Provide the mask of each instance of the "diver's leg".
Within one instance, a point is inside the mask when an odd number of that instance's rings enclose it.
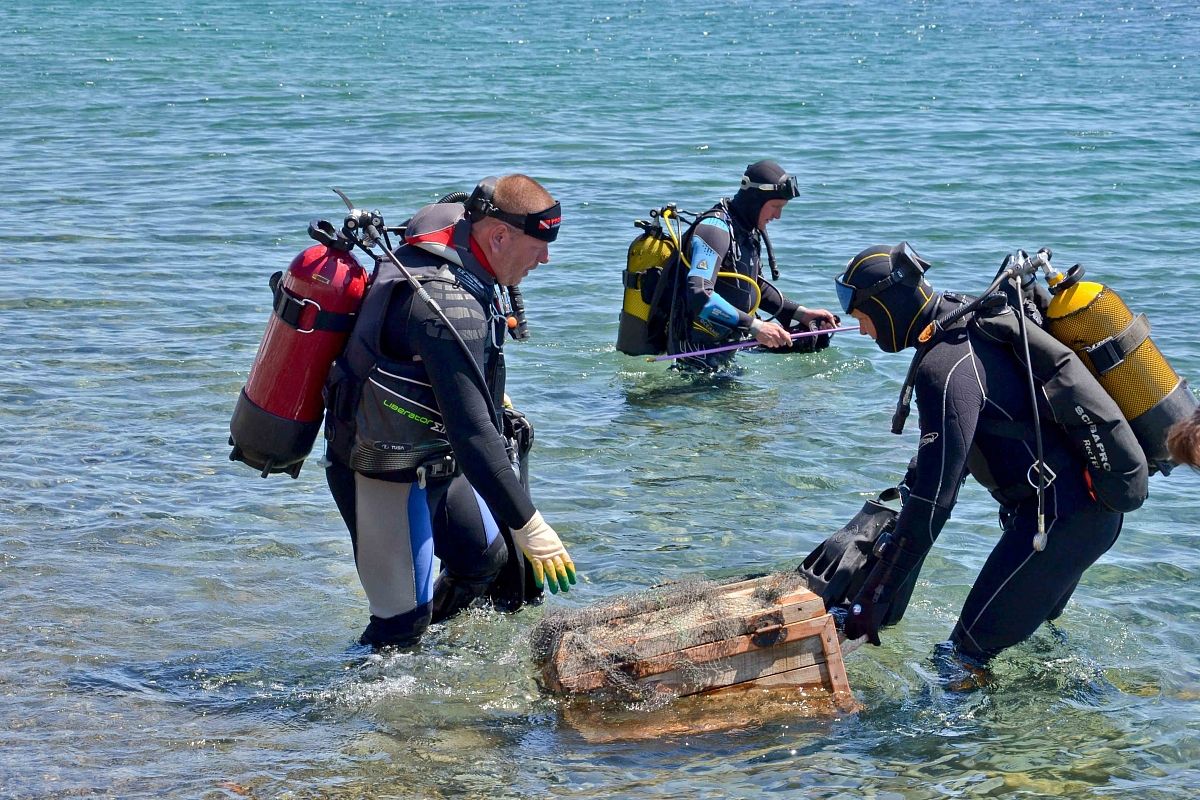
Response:
[[[1121,526],[1121,515],[1100,510],[1093,504],[1075,504],[1047,520],[1047,546],[1041,553],[1033,549],[1032,542],[1036,527],[1036,504],[1028,502],[1022,505],[987,560],[968,596],[950,640],[966,655],[984,662],[1004,649],[1028,638],[1044,622],[1060,614],[1083,573],[1115,542]]]
[[[357,538],[355,504],[355,490],[354,473],[351,469],[333,461],[325,470],[327,484],[334,499],[340,514],[350,534],[355,558],[357,562]]]
[[[449,481],[431,485],[429,490],[436,551],[442,565],[433,593],[432,622],[440,622],[464,609],[476,599],[486,594],[492,582],[501,571],[508,557],[505,541],[492,514],[463,475]]]
[[[375,647],[414,644],[429,625],[432,606],[433,560],[432,528],[424,491],[414,484],[382,481],[355,474],[356,562],[360,581],[368,598],[371,620],[360,641]]]

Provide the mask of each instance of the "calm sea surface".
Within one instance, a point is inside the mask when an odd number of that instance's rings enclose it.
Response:
[[[861,247],[907,239],[936,264],[929,277],[939,288],[982,289],[1008,251],[1051,246],[1061,267],[1080,261],[1153,320],[1155,339],[1179,372],[1200,386],[1200,11],[1188,2],[610,2],[318,3],[311,0],[50,2],[0,7],[0,244],[0,504],[0,797],[278,797],[1193,797],[1200,793],[1200,477],[1187,471],[1153,479],[1151,500],[1128,519],[1118,545],[1084,578],[1057,631],[1045,630],[996,661],[993,685],[964,695],[946,691],[932,661],[997,534],[994,504],[971,482],[926,567],[905,622],[847,661],[860,712],[835,718],[793,715],[737,731],[638,743],[589,744],[534,682],[526,637],[543,610],[505,616],[477,610],[434,631],[415,652],[374,657],[352,643],[366,620],[347,537],[313,458],[297,479],[264,479],[227,459],[227,422],[269,314],[267,278],[307,245],[307,221],[343,213],[332,185],[396,223],[423,204],[493,173],[528,171],[563,200],[565,225],[552,257],[524,286],[535,338],[510,347],[510,392],[537,425],[533,496],[570,546],[584,582],[550,607],[578,606],[670,579],[788,568],[903,471],[917,434],[888,434],[889,417],[907,362],[852,334],[817,356],[743,355],[743,375],[725,383],[694,382],[614,351],[622,264],[635,219],[668,200],[697,211],[733,189],[746,163],[772,156],[800,177],[803,193],[771,229],[787,292],[807,305],[833,307],[832,276]]]

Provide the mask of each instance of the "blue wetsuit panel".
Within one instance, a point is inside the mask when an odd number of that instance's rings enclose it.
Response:
[[[434,547],[432,519],[429,507],[427,491],[417,484],[411,484],[408,500],[408,515],[410,546],[412,555],[414,586],[418,606],[431,602],[433,594],[434,575],[433,568]]]
[[[700,235],[694,235],[692,239],[691,258],[691,272],[711,283],[715,283],[721,257]],[[738,310],[728,301],[715,292],[711,293],[697,316],[704,321],[730,327],[737,327],[739,320]],[[710,225],[729,235],[729,227],[717,219],[706,219],[701,222],[701,226]]]
[[[692,245],[690,257],[691,271],[710,281],[715,281],[721,256],[700,235],[694,235],[692,239]],[[701,226],[711,226],[716,227],[728,235],[728,227],[718,220],[706,219],[701,222]]]
[[[499,529],[492,513],[481,496],[476,492],[474,492],[485,534],[486,544],[491,545],[499,534]]]

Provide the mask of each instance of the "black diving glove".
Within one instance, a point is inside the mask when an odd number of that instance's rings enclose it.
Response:
[[[807,336],[793,340],[792,347],[792,352],[807,353],[817,352],[828,347],[832,337],[831,334],[816,336]],[[821,329],[822,323],[815,321],[805,325],[800,325],[790,331],[790,333],[813,332]]]
[[[880,647],[879,631],[890,604],[890,595],[883,583],[883,575],[889,566],[885,564],[877,564],[872,570],[862,588],[853,600],[845,618],[844,631],[847,640],[853,641],[865,637],[870,644]]]
[[[926,553],[908,550],[890,534],[883,534],[877,542],[875,551],[880,560],[875,564],[861,588],[852,600],[844,624],[844,634],[849,641],[866,637],[868,642],[879,647],[881,643],[879,637],[880,629],[898,622],[907,604]]]

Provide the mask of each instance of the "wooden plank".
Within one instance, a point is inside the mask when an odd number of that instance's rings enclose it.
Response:
[[[635,598],[626,603],[623,608],[619,606],[609,611],[606,624],[614,626],[619,625],[619,621],[630,617],[659,612],[685,604],[699,601],[700,597],[681,597],[668,605],[663,606],[664,596],[651,594],[649,597]],[[772,582],[779,580],[779,574],[734,581],[723,585],[718,583],[718,594],[724,597],[737,597],[748,596],[760,588],[770,586]],[[801,584],[793,592],[817,597]],[[663,584],[654,588],[666,594],[672,589],[673,584]],[[707,593],[712,587],[712,583],[700,582],[699,586],[703,587]],[[686,583],[681,583],[680,587],[686,586]]]
[[[664,606],[664,600],[670,599],[669,594],[673,588],[681,588],[688,584],[682,582],[676,587],[672,584],[664,584],[653,587],[648,596],[630,598],[623,606],[619,605],[609,610],[604,624],[614,625],[630,617],[653,613],[688,603],[696,602],[697,597],[678,597],[675,602]],[[723,595],[734,595],[744,592],[748,594],[762,582],[762,577],[735,581],[719,587],[719,592]],[[708,582],[699,582],[697,587],[703,587],[707,592],[713,585]]]
[[[808,690],[815,688],[819,695],[826,696],[830,694],[825,687],[829,685],[829,672],[827,664],[822,661],[816,661],[810,665],[799,666],[760,676],[751,680],[713,688],[709,693],[743,692],[755,690],[783,690],[787,689]]]
[[[811,658],[824,660],[825,647],[820,637],[830,619],[827,614],[813,619],[800,620],[790,624],[766,629],[753,634],[705,644],[620,665],[616,668],[640,683],[654,677],[657,683],[668,684],[685,682],[679,664],[702,664],[721,675],[729,675],[731,671],[728,665],[713,666],[708,662],[723,661],[742,655],[731,674],[747,674],[738,680],[715,681],[707,685],[726,685],[770,673],[775,662],[798,658],[803,651]],[[557,683],[565,690],[577,692],[594,690],[604,686],[608,679],[603,671],[597,670],[572,676],[557,675]],[[803,664],[796,663],[782,668],[789,669]],[[690,691],[698,691],[707,687],[699,687]]]
[[[728,617],[696,623],[690,627],[676,629],[666,625],[651,626],[666,631],[642,638],[627,632],[613,633],[611,643],[592,629],[581,632],[589,638],[587,647],[590,654],[587,660],[580,659],[577,651],[572,651],[569,633],[548,666],[553,671],[546,676],[550,682],[566,685],[574,680],[573,672],[588,671],[588,663],[605,664],[612,658],[619,664],[651,658],[679,650],[684,642],[693,647],[723,641],[732,631],[735,635],[756,637],[769,644],[779,627],[823,615],[824,607],[819,597],[805,591],[784,596],[778,606],[761,610],[742,617]]]
[[[819,638],[806,633],[766,648],[743,648],[740,640],[729,655],[699,663],[701,675],[697,680],[695,670],[691,667],[678,668],[638,678],[638,684],[661,686],[682,696],[717,687],[725,687],[758,680],[778,673],[809,667],[815,667],[824,663],[824,653]],[[820,671],[811,675],[811,685],[819,688],[823,686]],[[811,630],[814,625],[811,620],[792,626],[793,630],[806,628]]]
[[[835,622],[831,615],[827,615],[825,624],[820,635],[829,674],[829,685],[835,697],[844,702],[849,702],[852,696],[846,672]]]
[[[777,700],[828,701],[838,711],[847,713],[862,709],[847,686],[845,691],[830,691],[830,686],[838,683],[836,676],[837,668],[832,660],[810,666],[772,674],[754,680],[708,690],[704,695],[725,694],[745,694],[760,692]]]
[[[577,696],[565,701],[561,707],[563,722],[591,744],[621,741],[656,741],[675,736],[692,736],[716,732],[759,727],[771,723],[813,718],[826,718],[857,710],[857,705],[840,702],[821,690],[787,685],[761,687],[751,682],[678,698],[665,707],[653,710],[630,709],[614,702],[597,702],[585,696]]]

